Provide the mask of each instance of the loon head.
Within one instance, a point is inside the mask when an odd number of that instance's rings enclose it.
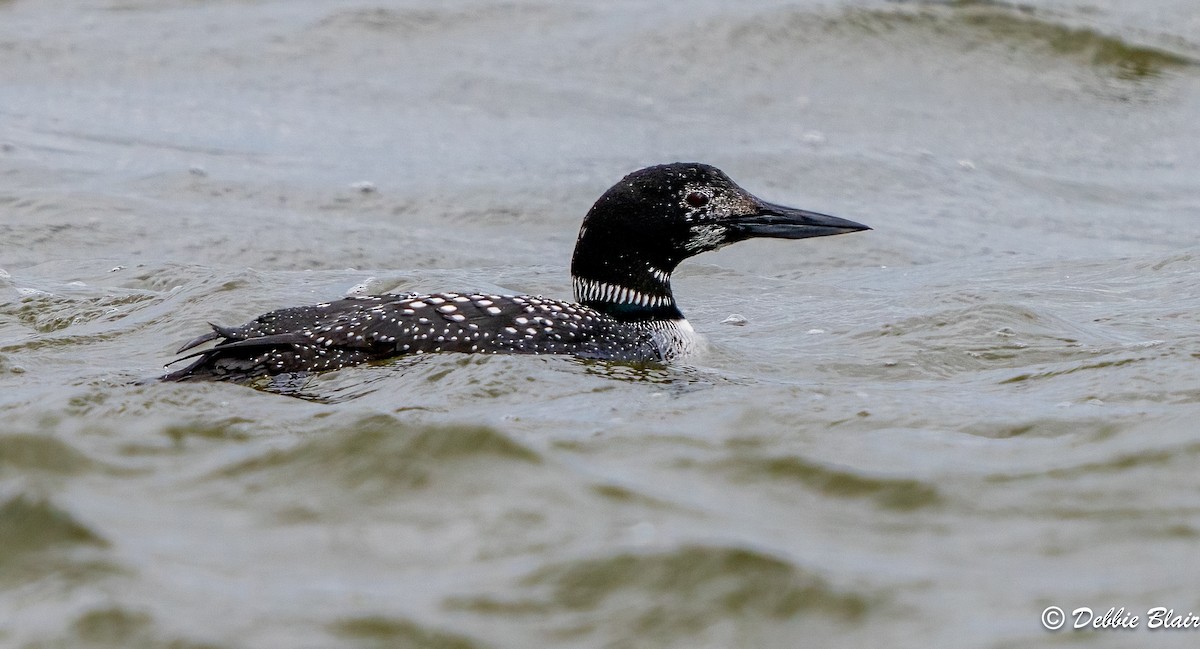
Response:
[[[571,269],[577,301],[613,316],[634,319],[681,318],[670,288],[670,274],[683,259],[754,237],[796,239],[833,235],[871,229],[864,225],[841,218],[766,202],[745,191],[717,168],[699,163],[675,163],[644,168],[629,174],[600,197],[583,220],[573,257]]]

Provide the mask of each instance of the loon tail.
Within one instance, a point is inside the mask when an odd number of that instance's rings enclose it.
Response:
[[[286,333],[248,338],[241,338],[233,329],[212,325],[213,331],[189,341],[179,351],[185,351],[212,340],[223,338],[216,346],[180,357],[168,365],[194,358],[193,362],[182,368],[159,377],[160,382],[178,382],[194,380],[219,380],[241,382],[270,373],[268,363],[272,359],[284,359],[293,355],[293,345],[304,343],[306,339],[298,333]]]

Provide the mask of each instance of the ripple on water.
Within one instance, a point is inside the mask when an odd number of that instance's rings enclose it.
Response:
[[[335,635],[345,639],[368,643],[374,646],[450,649],[475,649],[481,646],[466,636],[434,629],[405,619],[377,616],[347,617],[328,626],[331,632]]]
[[[449,8],[365,8],[337,10],[321,20],[314,26],[314,30],[334,32],[340,38],[346,38],[348,34],[366,35],[377,34],[412,38],[421,35],[442,35],[446,32],[485,26],[496,29],[496,21],[520,25],[535,18],[539,24],[548,18],[573,15],[558,6],[506,5],[497,6],[482,5],[465,9]]]
[[[1035,438],[1072,437],[1097,441],[1111,437],[1125,428],[1128,424],[1092,419],[1056,418],[1041,416],[1032,416],[1016,421],[1011,421],[1000,418],[967,425],[962,428],[963,433],[994,439],[1004,439],[1020,437]]]
[[[70,475],[83,473],[95,467],[96,463],[70,445],[58,439],[42,434],[17,433],[0,435],[0,476],[4,476],[14,471],[23,473],[31,471],[44,472],[55,474]]]
[[[481,426],[448,426],[422,427],[409,424],[392,415],[374,415],[336,429],[329,434],[303,443],[294,448],[274,451],[220,470],[212,479],[225,480],[229,478],[250,479],[266,488],[272,485],[291,491],[297,484],[334,482],[342,490],[360,491],[367,495],[397,495],[404,491],[429,487],[443,480],[471,480],[474,471],[485,464],[492,470],[501,465],[530,465],[542,463],[541,455],[493,429]]]
[[[912,478],[895,478],[871,475],[846,467],[817,462],[796,455],[776,456],[760,456],[737,452],[731,457],[711,463],[710,467],[724,472],[740,483],[760,482],[794,484],[799,483],[824,496],[847,499],[869,499],[882,508],[904,511],[935,506],[943,501],[936,485]]]
[[[77,548],[105,549],[109,543],[99,534],[47,499],[26,494],[16,494],[0,505],[0,580],[26,582],[52,574],[69,581],[86,580],[109,573],[114,569],[106,563],[84,558],[70,551]]]
[[[139,305],[154,299],[153,295],[136,293],[110,294],[95,296],[85,296],[53,294],[39,291],[22,297],[15,301],[0,305],[0,315],[10,315],[19,322],[36,332],[45,333],[60,331],[75,325],[96,321],[115,321],[124,317]]]
[[[218,645],[194,642],[181,638],[166,637],[157,629],[152,617],[145,612],[112,606],[93,609],[79,616],[61,636],[36,641],[28,645],[29,649],[46,649],[62,647],[118,647],[131,648],[170,647],[174,649],[219,649]]]
[[[1022,5],[986,0],[974,0],[948,4],[918,3],[919,8],[887,11],[866,9],[849,11],[838,23],[842,25],[874,32],[887,31],[908,31],[920,36],[957,40],[964,44],[1004,44],[1039,56],[1091,67],[1121,79],[1136,79],[1159,76],[1166,70],[1197,67],[1200,63],[1194,58],[1163,47],[1134,44],[1114,35],[1100,32],[1092,28],[1071,26],[1063,15]]]
[[[783,559],[750,549],[713,545],[687,545],[669,551],[644,553],[624,552],[551,564],[534,571],[520,580],[520,588],[535,592],[519,599],[484,596],[449,599],[447,607],[485,614],[509,616],[561,617],[560,633],[573,636],[599,632],[605,637],[627,637],[630,631],[640,637],[675,637],[695,635],[732,620],[754,624],[754,620],[793,620],[797,618],[848,623],[861,619],[873,603],[868,597],[834,588],[822,578]]]
[[[1018,65],[1045,65],[1048,60],[1081,69],[1088,69],[1120,81],[1142,81],[1156,79],[1171,71],[1200,69],[1200,57],[1178,49],[1182,42],[1143,44],[1084,25],[1069,14],[1002,2],[971,0],[960,2],[929,2],[893,3],[885,7],[849,8],[833,13],[822,13],[803,8],[764,11],[751,15],[725,16],[700,30],[712,35],[724,35],[726,46],[713,48],[711,39],[663,38],[660,33],[632,48],[644,55],[648,49],[660,60],[718,56],[737,63],[752,59],[758,65],[794,66],[797,54],[831,38],[852,39],[861,44],[876,42],[898,48],[931,47],[968,54],[977,52]],[[729,49],[742,52],[742,56],[729,56]],[[686,23],[685,28],[694,32],[698,26]]]
[[[960,308],[938,310],[880,325],[852,335],[866,349],[878,347],[887,371],[896,378],[949,377],[964,373],[985,370],[1023,367],[1033,364],[1087,359],[1093,364],[1097,355],[1124,349],[1122,343],[1092,330],[1037,309],[1011,304],[988,302]],[[831,368],[854,375],[866,372],[873,376],[878,374],[878,359],[868,367],[861,364],[836,364]]]

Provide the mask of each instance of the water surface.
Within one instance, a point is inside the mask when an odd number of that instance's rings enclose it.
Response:
[[[1200,15],[1188,0],[985,2],[500,3],[100,0],[49,3],[12,0],[0,4],[0,647],[248,647],[1024,647],[1056,644],[1194,646],[1194,632],[1046,632],[1038,618],[1047,606],[1198,612],[1200,353],[1200,185]],[[710,343],[707,352],[667,368],[635,368],[563,358],[436,356],[346,370],[268,392],[224,384],[142,384],[209,321],[235,325],[272,308],[324,301],[352,291],[472,290],[570,295],[567,265],[580,220],[597,195],[630,170],[676,159],[714,163],[759,197],[864,221],[875,231],[812,241],[752,241],[685,262],[673,281],[681,306]]]

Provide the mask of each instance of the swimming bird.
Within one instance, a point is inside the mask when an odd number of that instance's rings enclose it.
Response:
[[[669,280],[682,259],[754,237],[797,239],[869,230],[867,226],[841,218],[766,202],[748,193],[717,168],[701,163],[675,163],[649,167],[631,173],[599,197],[582,222],[571,262],[574,303],[539,296],[474,293],[413,293],[352,296],[319,304],[271,311],[240,327],[218,326],[183,345],[178,354],[216,339],[216,345],[175,360],[196,359],[183,368],[160,377],[164,381],[215,380],[242,381],[275,374],[321,372],[402,355],[441,352],[555,354],[628,362],[666,362],[689,352],[697,336],[677,306]]]

